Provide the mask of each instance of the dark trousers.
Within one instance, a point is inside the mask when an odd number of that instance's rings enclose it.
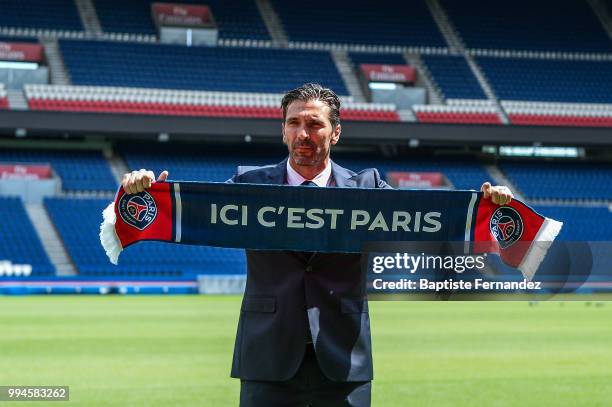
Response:
[[[363,407],[371,407],[371,382],[335,382],[328,379],[320,369],[312,345],[308,345],[303,361],[295,376],[291,380],[280,382],[259,381],[241,380],[240,407],[338,407],[342,406]]]

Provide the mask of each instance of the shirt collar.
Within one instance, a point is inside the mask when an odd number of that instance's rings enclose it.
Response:
[[[332,172],[331,164],[331,160],[329,160],[327,165],[322,172],[318,174],[315,178],[311,180],[319,187],[325,187],[329,185],[330,180]],[[288,159],[286,164],[287,168],[287,185],[300,185],[307,180],[303,177],[296,171],[292,168]]]

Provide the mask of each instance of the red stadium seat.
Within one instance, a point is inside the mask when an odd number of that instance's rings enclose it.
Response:
[[[612,127],[612,116],[583,116],[575,115],[531,114],[509,114],[509,118],[512,124],[520,125],[553,126],[565,126],[588,127]]]
[[[502,124],[500,117],[496,113],[464,112],[435,112],[417,111],[416,114],[418,121],[424,123],[460,123],[483,124]]]
[[[50,110],[100,112],[138,114],[250,118],[280,119],[282,115],[276,95],[202,92],[195,95],[182,95],[177,91],[133,89],[133,93],[121,91],[122,98],[117,100],[117,88],[103,88],[95,89],[76,86],[72,87],[60,87],[45,85],[32,85],[26,92],[32,110]],[[381,111],[381,105],[360,103],[358,107],[346,107],[341,118],[345,120],[368,121],[400,121],[399,114],[387,105]],[[235,104],[239,101],[244,104]],[[150,101],[146,101],[147,96]]]

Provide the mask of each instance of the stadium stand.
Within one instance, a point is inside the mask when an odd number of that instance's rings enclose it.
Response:
[[[563,222],[563,226],[547,259],[553,266],[537,272],[545,274],[539,278],[549,281],[553,280],[567,283],[566,290],[570,292],[576,290],[577,293],[591,293],[599,290],[604,292],[609,290],[604,287],[608,286],[612,256],[609,243],[612,238],[612,212],[608,207],[602,206],[591,207],[567,205],[535,205],[534,210],[550,218]],[[496,269],[506,277],[516,278],[516,270],[502,264],[496,263]],[[563,261],[564,254],[568,251],[572,255],[572,267],[570,275],[564,273]],[[552,253],[559,258],[551,257]],[[557,274],[560,270],[561,274]]]
[[[413,109],[419,122],[426,123],[467,123],[490,124],[502,125],[502,121],[495,107],[485,104],[478,105],[469,105],[465,106],[459,105],[413,105]]]
[[[219,37],[223,39],[243,39],[270,40],[270,37],[260,15],[254,0],[205,0],[180,0],[180,4],[205,4],[210,7],[219,28]],[[151,14],[151,5],[154,0],[131,0],[126,2],[118,0],[94,0],[95,5],[102,28],[106,32],[141,34],[157,34]]]
[[[25,93],[30,109],[38,110],[96,112],[104,112],[193,116],[263,118],[280,119],[282,115],[280,110],[281,94],[232,92],[181,91],[160,89],[78,86],[25,85]],[[342,118],[348,120],[393,121],[400,121],[394,104],[354,103],[351,98],[343,98],[343,107]]]
[[[254,166],[278,163],[287,153],[283,146],[263,149],[255,147],[236,149],[222,147],[202,146],[200,151],[195,147],[159,147],[151,146],[144,150],[128,144],[123,144],[118,148],[130,169],[149,168],[157,174],[166,169],[170,171],[171,179],[194,180],[206,180],[216,182],[223,182],[235,174],[237,165]],[[406,157],[393,159],[376,158],[367,153],[359,154],[339,151],[335,153],[333,160],[340,165],[355,171],[359,171],[368,168],[377,168],[383,177],[390,171],[443,172],[457,189],[470,189],[477,188],[485,181],[490,180],[490,176],[480,164],[469,157],[431,158]]]
[[[401,65],[407,65],[408,63],[401,54],[388,53],[386,54],[373,53],[355,52],[350,52],[349,57],[357,69],[360,64],[378,64]]]
[[[286,154],[286,150],[276,146],[270,149],[252,148],[229,148],[224,146],[202,145],[187,146],[177,145],[162,146],[150,145],[144,148],[140,146],[134,146],[129,143],[123,143],[117,146],[117,150],[124,159],[129,169],[147,168],[158,174],[164,170],[169,170],[171,180],[193,180],[217,182],[224,182],[234,175],[238,165],[245,165],[252,166],[273,164],[281,160]]]
[[[22,203],[20,198],[16,197],[0,197],[0,221],[3,225],[0,229],[0,261],[9,261],[15,265],[32,265],[31,273],[22,274],[23,277],[46,276],[55,274],[55,269],[50,262]],[[5,270],[0,274],[0,278],[7,277],[16,277],[15,272],[10,273]]]
[[[99,228],[102,210],[109,204],[110,200],[90,199],[46,198],[45,205],[69,253],[81,276],[114,277],[175,278],[193,276],[198,273],[217,274],[243,274],[246,270],[243,250],[196,246],[176,245],[158,242],[146,242],[126,248],[121,255],[120,265],[111,265],[99,242]]]
[[[247,92],[282,93],[306,81],[318,82],[334,89],[341,95],[349,94],[328,52],[269,49],[222,47],[190,47],[154,44],[61,40],[60,45],[73,85],[145,87],[172,89]]]
[[[435,172],[440,172],[444,174],[453,185],[455,189],[477,189],[485,181],[490,180],[490,176],[480,164],[472,158],[460,156],[451,158],[436,157],[432,158],[406,157],[395,159],[389,159],[373,158],[367,155],[335,154],[334,160],[341,165],[351,169],[357,171],[367,168],[377,168],[384,178],[387,172],[394,171]]]
[[[502,105],[508,116],[512,124],[525,125],[570,126],[597,127],[612,127],[612,104],[581,104],[559,103],[531,102],[518,102],[502,101]]]
[[[307,43],[312,42],[346,44],[429,47],[446,48],[446,44],[433,19],[424,1],[420,0],[406,3],[389,0],[382,0],[375,3],[345,0],[333,1],[316,0],[303,3],[280,1],[272,1],[290,41]],[[316,18],[311,18],[305,23],[304,16],[312,15],[314,10],[319,11]]]
[[[252,166],[275,164],[288,155],[283,146],[263,149],[255,147],[236,149],[224,147],[201,147],[201,151],[194,147],[159,147],[151,146],[145,150],[124,143],[118,148],[130,169],[149,168],[157,174],[165,169],[169,170],[172,179],[193,180],[203,180],[223,182],[235,174],[237,165]],[[339,151],[334,154],[333,160],[339,164],[354,171],[358,171],[368,168],[377,168],[383,177],[390,171],[443,172],[457,189],[469,189],[478,188],[485,181],[491,178],[479,163],[468,157],[438,158],[431,159],[415,157],[406,157],[394,159],[375,158],[371,153],[359,154]]]
[[[22,42],[37,43],[39,38],[35,37],[23,36],[10,36],[0,35],[0,42]]]
[[[548,217],[558,220],[564,223],[559,238],[563,240],[576,241],[612,241],[612,212],[606,207],[582,207],[566,205],[562,206],[539,206],[534,206],[534,209],[540,213],[544,213]]]
[[[553,0],[532,1],[522,0],[500,3],[483,0],[469,0],[465,1],[441,0],[443,6],[468,48],[477,49],[495,49],[570,52],[612,52],[612,43],[587,2],[580,0],[567,0],[560,2]]]
[[[3,0],[1,5],[0,20],[0,27],[25,28],[48,30],[83,31],[83,27],[74,1],[70,0],[55,0],[51,2],[43,0]]]
[[[62,181],[62,189],[72,191],[115,191],[117,183],[111,172],[107,162],[100,151],[42,150],[23,150],[3,148],[0,152],[0,162],[13,163],[49,163]]]
[[[0,109],[8,109],[9,107],[8,98],[6,90],[4,86],[4,84],[0,83]]]
[[[589,269],[584,258],[581,260],[580,269],[573,272],[583,273],[587,275],[590,281],[609,281],[610,269],[612,262],[612,254],[609,243],[612,239],[612,211],[607,207],[602,206],[596,207],[583,207],[567,205],[556,205],[551,206],[534,206],[535,210],[549,217],[563,222],[563,227],[557,239],[561,241],[569,242],[570,249],[575,249],[581,246],[575,242],[587,242],[592,254],[592,267]],[[577,279],[579,275],[573,275],[569,279]]]
[[[438,86],[445,98],[466,99],[488,99],[477,80],[471,71],[465,59],[461,56],[443,56],[423,55],[422,59],[435,82]]]
[[[530,199],[603,200],[612,200],[612,166],[604,163],[542,162],[502,162],[500,168],[520,191]]]
[[[507,101],[530,101],[580,103],[612,103],[612,61],[560,60],[509,58],[478,57],[477,61],[484,71],[499,99]]]

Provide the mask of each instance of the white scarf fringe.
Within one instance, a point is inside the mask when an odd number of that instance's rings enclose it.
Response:
[[[118,258],[123,248],[115,230],[116,216],[114,209],[115,203],[111,202],[103,212],[103,221],[100,226],[100,241],[111,263],[117,265],[118,263]]]
[[[531,281],[539,267],[552,243],[560,231],[564,223],[549,218],[545,218],[544,222],[529,248],[518,268],[527,280]]]

